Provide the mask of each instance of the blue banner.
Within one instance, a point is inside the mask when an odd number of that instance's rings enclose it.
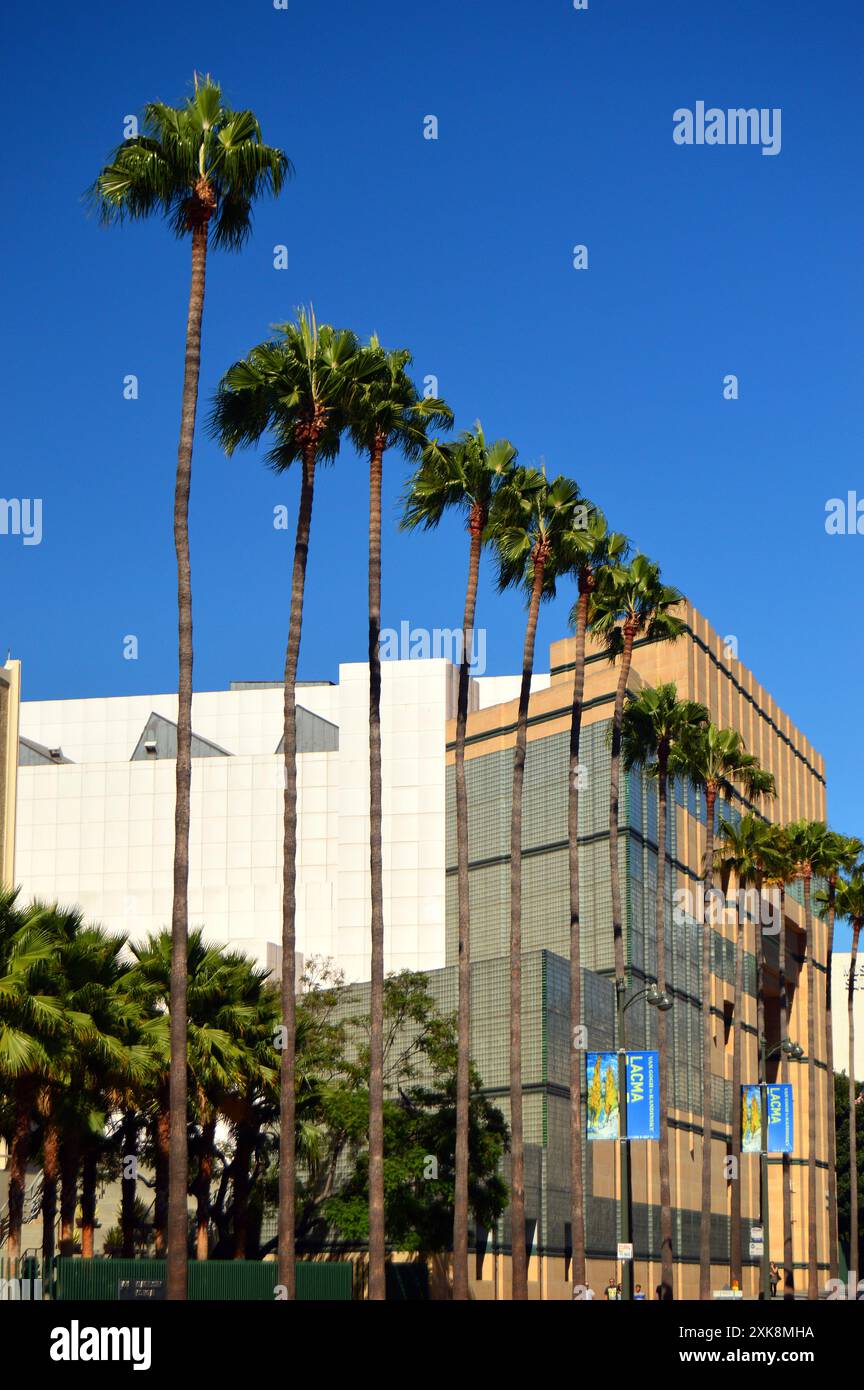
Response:
[[[655,1051],[627,1052],[627,1105],[626,1130],[628,1139],[659,1140],[660,1130],[659,1097],[659,1054]]]
[[[659,1140],[659,1064],[657,1052],[628,1052],[626,1056],[627,1106],[626,1138]],[[587,1123],[586,1136],[588,1140],[619,1139],[620,1117],[617,1052],[588,1052],[587,1057]]]
[[[767,1141],[767,1153],[791,1154],[793,1150],[794,1124],[794,1108],[791,1083],[778,1083],[761,1087],[757,1085],[746,1085],[741,1087],[742,1119],[742,1153],[758,1153],[762,1151],[762,1089],[766,1092],[768,1112]]]

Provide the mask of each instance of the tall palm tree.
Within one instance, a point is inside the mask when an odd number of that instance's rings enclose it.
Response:
[[[512,471],[517,450],[505,439],[488,445],[479,420],[473,431],[465,431],[458,440],[440,446],[432,442],[408,486],[403,524],[406,529],[437,526],[446,510],[455,509],[464,517],[469,536],[469,560],[461,639],[454,770],[457,850],[458,946],[457,1062],[453,1248],[453,1300],[464,1301],[469,1297],[468,1251],[470,1084],[470,914],[468,797],[465,770],[465,746],[469,697],[469,673],[472,651],[481,553],[487,533],[490,511],[499,487],[505,486]]]
[[[384,956],[381,747],[380,720],[381,496],[384,452],[395,447],[409,460],[418,460],[428,444],[427,428],[447,428],[452,422],[452,411],[439,399],[421,397],[408,372],[412,359],[408,350],[385,351],[375,335],[357,357],[348,426],[355,447],[368,455],[370,484],[368,596],[371,948],[369,1139],[369,1298],[379,1302],[386,1297],[383,1127],[384,1081],[383,1061],[384,997]]]
[[[141,134],[118,145],[92,186],[91,197],[104,224],[163,215],[177,236],[191,238],[191,284],[188,309],[180,431],[174,495],[174,530],[178,591],[178,701],[172,931],[174,940],[171,1016],[172,1039],[168,1279],[167,1292],[170,1300],[186,1299],[186,1198],[188,1178],[186,1064],[186,942],[188,927],[189,826],[191,785],[192,625],[191,574],[188,523],[192,454],[197,404],[208,240],[216,247],[237,251],[250,233],[253,202],[264,193],[278,194],[291,168],[285,153],[264,143],[257,118],[250,110],[234,111],[223,103],[220,86],[208,76],[200,81],[196,73],[193,93],[179,109],[156,101],[145,106]]]
[[[859,868],[849,879],[840,879],[836,888],[836,910],[839,915],[852,921],[852,937],[849,980],[847,996],[849,1046],[848,1090],[849,1100],[849,1167],[850,1189],[850,1226],[849,1269],[858,1269],[859,1233],[857,1142],[856,1128],[857,1102],[854,1058],[855,1039],[854,996],[860,935],[864,921],[864,875]]]
[[[299,462],[301,469],[300,496],[294,548],[290,610],[284,672],[283,744],[285,770],[283,829],[282,971],[281,988],[283,1041],[280,1066],[280,1129],[278,1277],[288,1299],[295,1298],[295,1203],[296,1169],[295,1142],[297,773],[296,688],[317,462],[335,459],[347,420],[347,410],[358,346],[354,334],[317,323],[313,313],[299,310],[297,323],[279,324],[279,338],[260,344],[227,371],[218,389],[211,417],[211,429],[229,456],[238,448],[256,445],[266,433],[272,437],[266,461],[278,473]]]
[[[666,867],[667,811],[670,758],[678,747],[699,736],[709,721],[708,709],[697,702],[678,699],[676,685],[670,683],[644,689],[625,707],[621,732],[622,761],[625,771],[640,767],[656,779],[658,788],[657,877],[655,912],[656,984],[661,993],[666,991]],[[658,1060],[660,1083],[660,1130],[658,1147],[661,1215],[661,1282],[671,1289],[673,1285],[672,1216],[669,1150],[668,1064],[665,1010],[658,1010]]]
[[[51,921],[42,914],[17,908],[15,891],[0,890],[0,1085],[8,1095],[11,1114],[11,1135],[9,1163],[7,1255],[14,1260],[20,1255],[27,1167],[32,1145],[32,1122],[40,1093],[46,1084],[63,1076],[64,1033],[69,1025],[52,979],[52,967],[56,946]]]
[[[833,955],[836,889],[839,875],[853,873],[864,851],[864,844],[856,837],[847,837],[829,830],[823,863],[826,885],[825,891],[817,895],[820,902],[820,910],[827,914],[827,943],[824,1005],[826,1017],[826,1063],[829,1080],[828,1091],[828,1194],[829,1216],[829,1277],[836,1280],[839,1276],[839,1248],[837,1194],[836,1120],[834,1086],[832,1003]]]
[[[828,830],[823,822],[801,820],[788,825],[787,832],[795,865],[795,873],[803,887],[806,934],[807,976],[807,1058],[808,1080],[808,1217],[807,1221],[808,1277],[808,1299],[815,1300],[819,1297],[818,1276],[817,1183],[816,1156],[817,1121],[816,1058],[816,981],[812,886],[814,878],[826,869],[831,847]]]
[[[623,713],[635,642],[674,641],[684,632],[684,621],[673,612],[684,601],[680,591],[662,582],[658,565],[643,554],[637,554],[629,563],[605,568],[589,601],[588,618],[595,637],[605,644],[610,660],[620,659],[611,730],[609,833],[609,856],[616,997],[616,1023],[619,1047],[623,1034],[623,1012],[627,985],[623,925],[619,849],[619,791]],[[672,1292],[672,1226],[661,1231],[662,1263],[669,1276],[662,1281]],[[666,1078],[660,1069],[660,1104],[662,1113],[666,1113]],[[661,1192],[661,1211],[671,1200]]]
[[[747,799],[773,794],[774,778],[760,768],[757,757],[748,753],[742,736],[735,729],[722,729],[711,723],[678,754],[675,770],[704,794],[706,821],[705,853],[703,866],[701,978],[703,982],[702,997],[703,1134],[701,1176],[700,1271],[699,1299],[711,1299],[711,1289],[711,1094],[713,1035],[711,1008],[711,961],[712,940],[710,904],[712,900],[717,802],[722,793],[736,785]]]
[[[740,1165],[742,1140],[741,1088],[745,1039],[743,1017],[745,936],[747,915],[744,909],[747,891],[757,886],[762,879],[764,846],[759,822],[753,816],[744,816],[738,826],[721,818],[717,834],[716,866],[720,872],[722,888],[725,897],[731,879],[736,880],[735,915],[736,927],[733,1002],[732,1132],[731,1151],[736,1164]],[[741,1284],[743,1263],[740,1172],[731,1183],[730,1212],[730,1279]],[[761,1003],[757,986],[757,1008],[761,1011]]]
[[[786,885],[794,876],[794,866],[785,830],[782,826],[770,825],[765,827],[765,836],[770,858],[764,878],[765,885],[777,889],[779,929],[778,958],[779,1017],[781,1040],[788,1038],[789,1002],[787,963],[787,935],[785,919],[785,901]],[[782,1171],[782,1202],[784,1299],[794,1299],[794,1262],[793,1258],[791,1170],[790,1155],[785,1153],[781,1155]],[[789,1057],[784,1049],[780,1054],[780,1080],[785,1084],[789,1079]]]
[[[586,1285],[582,1133],[582,1051],[575,1045],[582,1028],[581,995],[581,940],[579,852],[578,845],[581,733],[585,672],[585,655],[590,601],[601,573],[606,567],[623,563],[629,543],[624,535],[609,531],[605,516],[597,507],[586,509],[583,525],[572,529],[572,569],[577,582],[578,598],[570,612],[570,622],[575,631],[575,651],[568,766],[568,860],[570,927],[570,1051],[569,1077],[570,1099],[570,1204],[571,1214],[572,1282],[574,1291]]]
[[[510,1061],[512,1299],[527,1300],[527,1256],[525,1236],[524,1149],[521,1040],[522,976],[522,807],[528,716],[537,624],[541,602],[554,596],[557,579],[568,565],[575,509],[580,505],[577,485],[562,475],[550,481],[536,469],[517,468],[509,486],[499,492],[490,525],[497,556],[499,592],[516,585],[526,594],[528,601],[513,767],[510,848]]]

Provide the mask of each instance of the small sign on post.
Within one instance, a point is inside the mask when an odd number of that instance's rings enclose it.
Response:
[[[760,1225],[751,1226],[750,1235],[749,1254],[751,1258],[761,1258],[764,1252],[764,1228]]]
[[[618,1260],[623,1262],[628,1261],[632,1262],[634,1257],[633,1252],[633,1243],[627,1243],[619,1242],[617,1246],[617,1256]]]

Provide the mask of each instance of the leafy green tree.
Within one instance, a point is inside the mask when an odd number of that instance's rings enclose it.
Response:
[[[458,934],[457,1079],[454,1218],[453,1233],[453,1298],[460,1302],[469,1297],[468,1248],[468,1159],[470,1096],[470,916],[468,796],[465,769],[465,748],[469,695],[469,670],[472,652],[481,553],[488,536],[489,515],[498,491],[511,477],[517,450],[507,439],[488,445],[479,420],[472,431],[463,432],[459,439],[443,445],[431,441],[407,489],[403,525],[407,529],[436,527],[447,510],[454,509],[463,516],[469,535],[469,560],[461,639],[454,768],[457,856]]]
[[[423,976],[406,971],[385,980],[384,1000],[385,1034],[384,1064],[386,1095],[384,1104],[385,1146],[384,1178],[386,1236],[393,1247],[424,1256],[449,1249],[452,1234],[455,1179],[455,1118],[457,1043],[455,1023],[438,1012]],[[328,1086],[321,1096],[332,1146],[350,1160],[348,1177],[320,1205],[321,1219],[343,1239],[356,1244],[368,1238],[369,1187],[367,1086],[370,1019],[359,1016],[347,1026],[350,1060],[344,1067],[341,1084]],[[472,1066],[469,1126],[469,1207],[478,1225],[490,1230],[506,1206],[507,1192],[498,1170],[507,1145],[507,1131],[502,1114],[482,1095],[480,1076]]]
[[[178,587],[178,658],[179,664],[172,931],[174,938],[173,974],[170,1012],[172,1036],[168,1297],[178,1301],[186,1298],[186,1194],[188,1177],[186,1067],[186,941],[188,929],[188,879],[191,778],[192,630],[191,570],[188,523],[192,454],[197,407],[208,240],[226,250],[238,250],[250,234],[253,203],[263,194],[278,194],[291,166],[283,151],[264,144],[257,118],[250,110],[234,111],[223,102],[220,86],[209,77],[200,80],[196,73],[193,93],[180,108],[153,101],[145,107],[140,133],[115,149],[89,192],[103,224],[163,216],[177,237],[191,239],[191,283],[188,310],[180,432],[174,496],[174,533]]]
[[[284,1033],[280,1070],[279,1281],[290,1299],[295,1298],[295,1188],[296,916],[297,784],[296,687],[317,463],[335,459],[347,423],[351,393],[355,389],[358,343],[353,333],[317,323],[313,314],[300,309],[297,322],[278,325],[279,338],[260,344],[225,373],[215,398],[210,427],[229,457],[240,447],[256,446],[266,434],[271,442],[265,461],[279,474],[299,462],[301,474],[284,676],[283,752],[284,756],[282,950],[281,1008]]]

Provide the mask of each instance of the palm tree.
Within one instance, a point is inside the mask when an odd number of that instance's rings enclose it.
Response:
[[[762,878],[764,845],[762,840],[760,823],[753,816],[744,816],[738,826],[721,818],[718,830],[719,847],[716,854],[724,896],[733,875],[736,882],[736,926],[733,1001],[732,1133],[731,1150],[735,1162],[740,1166],[742,1143],[741,1081],[744,1045],[743,1001],[744,995],[745,912],[743,906],[747,890],[758,885]],[[730,1280],[741,1283],[743,1255],[742,1248],[741,1197],[740,1174],[736,1174],[731,1184],[730,1215]],[[760,1019],[762,1005],[757,986],[757,996]],[[710,1109],[704,1123],[710,1128]]]
[[[423,462],[408,485],[403,526],[407,529],[437,526],[446,510],[454,508],[463,514],[469,535],[469,560],[462,629],[455,746],[455,787],[458,911],[458,979],[456,1112],[453,1248],[453,1300],[462,1301],[469,1297],[468,1250],[470,1086],[470,914],[468,797],[465,770],[465,745],[468,710],[470,668],[480,562],[491,509],[498,489],[508,483],[517,451],[507,439],[488,445],[479,420],[473,432],[465,431],[457,441],[440,446],[433,442],[424,453]]]
[[[1,890],[0,903],[0,1082],[8,1095],[11,1113],[8,1201],[8,1255],[13,1260],[20,1255],[27,1165],[32,1145],[31,1125],[40,1092],[47,1082],[62,1075],[64,1028],[68,1025],[61,1003],[52,989],[51,971],[55,948],[50,922],[43,914],[17,908],[15,891]]]
[[[786,827],[791,850],[795,863],[795,873],[803,888],[806,933],[807,975],[807,1057],[808,1079],[808,1241],[808,1299],[815,1300],[819,1297],[818,1278],[816,1137],[817,1133],[816,1055],[816,983],[812,888],[813,877],[824,870],[831,848],[828,830],[824,823],[800,820]]]
[[[721,729],[712,723],[700,731],[696,739],[680,750],[675,770],[702,792],[705,798],[706,820],[705,854],[703,868],[701,977],[703,982],[702,1013],[703,1035],[703,1133],[701,1181],[700,1268],[699,1299],[711,1299],[711,1136],[712,1108],[711,1091],[713,1039],[711,1008],[711,958],[712,940],[710,904],[712,900],[717,801],[723,792],[736,785],[747,798],[773,794],[774,778],[760,768],[757,758],[747,752],[743,737],[735,729]]]
[[[217,391],[210,427],[230,457],[237,448],[256,445],[267,432],[273,437],[266,461],[278,473],[299,462],[301,467],[300,498],[295,538],[290,611],[284,673],[283,750],[285,765],[283,836],[282,967],[281,989],[282,1023],[280,1078],[280,1132],[278,1277],[288,1299],[295,1298],[295,1198],[296,1176],[295,1133],[297,760],[296,688],[317,462],[335,458],[347,419],[347,408],[358,345],[353,333],[317,324],[313,312],[298,311],[298,322],[279,325],[280,338],[260,344],[227,371]]]
[[[817,895],[821,907],[827,914],[828,939],[827,944],[825,992],[824,1004],[826,1016],[826,1059],[827,1073],[830,1080],[828,1088],[828,1193],[829,1215],[829,1277],[836,1280],[839,1276],[837,1188],[836,1116],[835,1111],[832,1006],[832,978],[836,888],[839,875],[853,873],[864,851],[864,845],[857,837],[847,837],[829,830],[823,864],[827,885],[823,893]]]
[[[510,1050],[512,1299],[527,1300],[527,1256],[525,1240],[524,1150],[521,1038],[522,952],[521,892],[522,880],[522,797],[527,740],[527,726],[537,624],[541,602],[554,596],[557,577],[564,571],[571,554],[569,540],[580,495],[574,482],[560,475],[550,483],[543,472],[518,467],[507,487],[499,491],[491,520],[491,533],[497,554],[499,591],[518,584],[528,598],[513,768],[510,849]]]
[[[855,1041],[854,998],[859,941],[864,918],[864,874],[858,868],[849,879],[840,879],[836,888],[836,910],[839,915],[850,920],[852,927],[852,938],[847,998],[849,1041],[849,1166],[850,1188],[850,1226],[849,1269],[858,1269],[859,1238],[858,1182],[856,1121],[857,1105],[854,1054]]]
[[[570,621],[575,631],[575,651],[568,768],[568,856],[570,931],[570,1181],[572,1276],[573,1291],[586,1284],[582,1150],[582,1053],[575,1043],[581,1033],[581,945],[578,829],[579,823],[580,749],[585,670],[585,654],[589,607],[600,573],[608,566],[622,563],[628,550],[628,540],[621,534],[609,531],[605,516],[593,505],[587,512],[584,525],[572,531],[573,555],[572,568],[577,582],[578,598],[570,612]]]
[[[589,601],[588,618],[595,637],[605,644],[610,660],[620,659],[611,730],[609,835],[609,854],[616,997],[616,1012],[619,1047],[623,1036],[623,1011],[627,984],[623,929],[619,851],[619,788],[623,713],[635,642],[675,641],[683,632],[685,624],[673,611],[684,599],[678,590],[661,582],[659,566],[642,554],[638,554],[627,564],[605,568]],[[671,1229],[661,1232],[663,1267],[670,1275],[662,1281],[671,1293]],[[660,1109],[666,1114],[665,1094],[666,1079],[660,1071]]]
[[[453,415],[442,399],[421,397],[408,373],[412,358],[408,350],[385,351],[375,335],[357,357],[349,414],[349,430],[356,449],[368,454],[370,483],[368,597],[370,831],[371,910],[369,1148],[369,1299],[376,1302],[386,1299],[383,1116],[384,1094],[383,1043],[384,1015],[384,947],[382,825],[380,618],[381,598],[381,496],[384,452],[395,447],[409,460],[419,460],[428,444],[427,428],[449,428]]]
[[[698,737],[710,720],[707,707],[689,700],[678,700],[677,687],[671,683],[643,689],[624,710],[621,731],[621,746],[624,769],[644,768],[658,783],[657,876],[655,910],[656,966],[656,985],[661,994],[666,991],[666,865],[667,807],[670,759],[678,747]],[[661,1282],[671,1289],[673,1276],[672,1218],[669,1150],[666,1016],[664,1010],[658,1010],[658,1059],[660,1083],[660,1106],[659,1165],[661,1220]]]
[[[103,224],[163,215],[177,237],[191,237],[191,283],[188,310],[181,420],[174,497],[174,534],[178,588],[178,701],[172,930],[174,943],[170,1018],[172,1038],[168,1286],[169,1299],[186,1299],[186,1195],[188,1178],[186,1064],[186,959],[191,775],[192,635],[191,572],[188,525],[192,454],[197,405],[207,254],[211,223],[213,246],[238,251],[250,233],[252,204],[264,193],[278,194],[291,167],[283,151],[264,144],[258,121],[251,111],[233,111],[223,103],[220,86],[209,77],[199,81],[196,73],[193,93],[179,109],[156,101],[145,106],[141,134],[116,147],[90,191]]]
[[[266,987],[267,971],[252,964],[246,956],[206,942],[200,927],[189,933],[188,969],[189,1033],[188,1061],[197,1127],[195,1144],[197,1171],[192,1186],[196,1201],[196,1258],[209,1258],[210,1199],[217,1119],[222,1112],[233,1122],[236,1112],[234,1098],[250,1086],[252,1077],[275,1092],[277,1075],[273,1036],[277,1022],[274,992]],[[154,1146],[157,1169],[157,1208],[159,1204],[160,1169],[164,1172],[164,1080],[169,1060],[169,1037],[164,1009],[170,990],[171,939],[165,931],[140,944],[129,945],[135,960],[124,981],[124,989],[148,1015],[140,1030],[150,1043],[156,1065]]]
[[[771,825],[765,827],[765,839],[770,857],[770,864],[766,866],[764,881],[766,885],[776,888],[778,895],[779,940],[778,953],[779,1019],[781,1040],[788,1038],[789,1008],[787,965],[787,935],[785,919],[785,895],[786,885],[794,875],[794,866],[785,829],[779,826]],[[794,1299],[794,1267],[793,1252],[790,1154],[782,1153],[782,1173],[783,1266],[784,1274],[784,1299]],[[785,1084],[789,1079],[789,1058],[786,1050],[780,1052],[781,1065],[780,1080]]]

